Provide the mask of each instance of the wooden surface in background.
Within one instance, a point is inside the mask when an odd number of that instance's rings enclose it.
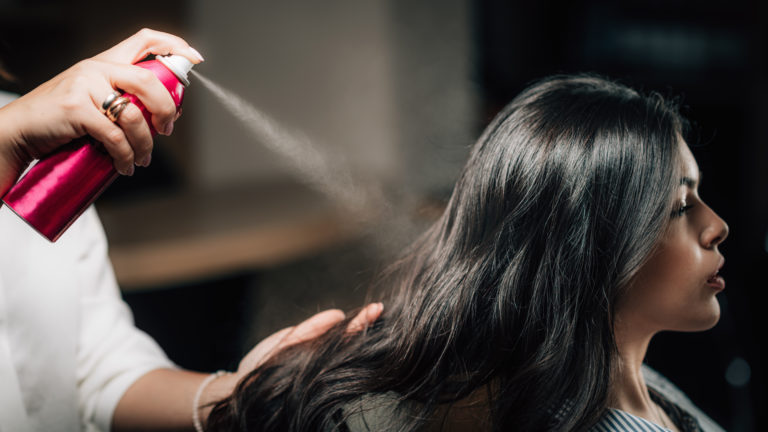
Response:
[[[148,289],[244,270],[266,268],[306,256],[349,239],[356,233],[356,224],[346,220],[343,213],[326,199],[300,185],[282,183],[235,187],[224,190],[204,192],[197,191],[132,201],[114,202],[97,206],[110,243],[109,251],[119,284],[124,291]]]

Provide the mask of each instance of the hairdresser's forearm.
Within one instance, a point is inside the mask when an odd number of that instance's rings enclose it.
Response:
[[[112,426],[114,431],[161,430],[193,430],[193,404],[195,393],[208,374],[179,370],[159,369],[145,375],[134,383],[126,392],[118,404],[113,415]],[[228,396],[232,391],[238,379],[234,374],[219,377],[206,386],[200,401],[202,406]],[[211,408],[200,411],[200,419],[204,422]]]

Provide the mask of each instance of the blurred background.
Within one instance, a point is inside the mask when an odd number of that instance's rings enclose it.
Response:
[[[291,136],[304,137],[339,172],[387,198],[389,205],[382,214],[361,214],[317,190],[297,167],[262,144],[193,77],[174,136],[157,138],[152,165],[116,182],[97,203],[110,243],[110,254],[126,300],[132,306],[138,326],[152,334],[180,366],[201,370],[234,368],[242,354],[263,337],[326,307],[356,308],[363,304],[374,274],[415,234],[438,215],[472,143],[495,113],[531,81],[553,73],[598,72],[640,89],[682,98],[684,114],[695,124],[690,143],[703,173],[702,198],[729,223],[732,233],[720,249],[728,260],[722,272],[729,286],[720,296],[723,318],[713,330],[695,334],[662,334],[654,339],[646,361],[680,386],[700,407],[729,431],[767,430],[764,337],[757,328],[766,302],[768,255],[768,43],[766,7],[759,2],[627,1],[480,1],[328,0],[321,2],[92,1],[0,0],[0,60],[15,77],[1,76],[2,89],[23,94],[80,59],[95,55],[145,26],[181,35],[204,55],[207,61],[194,69],[266,113]]]

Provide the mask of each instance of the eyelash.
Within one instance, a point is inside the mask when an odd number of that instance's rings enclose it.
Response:
[[[693,207],[693,205],[686,205],[679,207],[677,210],[672,213],[672,218],[680,217]]]

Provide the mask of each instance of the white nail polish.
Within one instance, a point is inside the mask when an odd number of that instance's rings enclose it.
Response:
[[[190,46],[190,50],[195,54],[197,59],[201,62],[205,61],[204,60],[203,56],[195,49],[191,47]]]

